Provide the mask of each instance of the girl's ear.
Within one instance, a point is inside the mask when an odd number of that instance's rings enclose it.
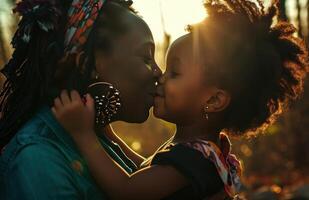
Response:
[[[206,107],[207,105],[208,109],[207,108],[208,112],[218,112],[222,111],[227,108],[230,103],[231,97],[231,96],[227,91],[220,89],[216,88],[212,88],[204,105]]]

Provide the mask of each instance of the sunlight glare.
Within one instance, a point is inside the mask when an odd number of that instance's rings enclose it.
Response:
[[[136,151],[137,151],[141,150],[141,146],[142,147],[140,142],[136,141],[135,141],[131,144],[131,148]]]
[[[207,15],[202,0],[178,1],[180,0],[134,0],[134,7],[138,10],[140,14],[148,24],[153,32],[154,38],[156,42],[161,42],[163,38],[163,30],[165,29],[166,32],[171,35],[172,42],[178,37],[186,33],[185,29],[187,25],[197,23],[203,20]]]

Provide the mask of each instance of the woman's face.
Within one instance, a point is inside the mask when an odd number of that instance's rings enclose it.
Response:
[[[138,17],[128,12],[128,16],[125,19],[131,26],[129,31],[115,40],[112,45],[112,51],[110,55],[103,52],[98,51],[95,53],[96,61],[96,69],[99,75],[101,81],[105,81],[114,85],[120,92],[122,106],[118,115],[118,119],[126,122],[137,123],[143,122],[149,117],[149,110],[153,105],[155,89],[155,84],[161,72],[154,59],[155,46],[151,31],[145,22]]]
[[[154,109],[154,115],[159,118],[178,124],[188,124],[191,120],[193,121],[202,116],[203,100],[203,96],[205,92],[203,73],[200,62],[194,54],[192,38],[191,33],[176,40],[171,46],[167,54],[166,67],[166,71],[160,79],[155,98]]]

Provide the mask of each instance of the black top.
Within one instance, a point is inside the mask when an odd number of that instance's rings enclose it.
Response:
[[[171,144],[166,146],[157,152],[152,159],[150,165],[168,165],[172,166],[185,176],[189,180],[190,184],[176,192],[168,197],[164,198],[164,200],[183,200],[181,199],[196,200],[202,199],[204,200],[213,195],[223,190],[224,185],[218,172],[213,162],[203,156],[203,154],[197,150],[189,147],[182,144]]]

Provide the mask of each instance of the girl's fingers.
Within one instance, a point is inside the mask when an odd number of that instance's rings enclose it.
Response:
[[[68,94],[67,90],[62,90],[61,94],[60,97],[61,95],[61,100],[63,105],[69,104],[71,101],[71,100]]]
[[[51,108],[53,114],[56,116],[57,116],[56,108],[54,107]]]
[[[58,97],[54,99],[54,108],[57,109],[61,108],[63,105],[59,97]]]
[[[55,118],[58,119],[59,117],[59,113],[58,113],[56,108],[54,107],[52,107],[51,110]]]
[[[72,90],[70,93],[70,94],[72,101],[75,101],[82,102],[80,95],[76,90]]]
[[[94,101],[90,94],[87,94],[86,97],[86,106],[89,110],[94,111],[95,107],[94,109]]]

